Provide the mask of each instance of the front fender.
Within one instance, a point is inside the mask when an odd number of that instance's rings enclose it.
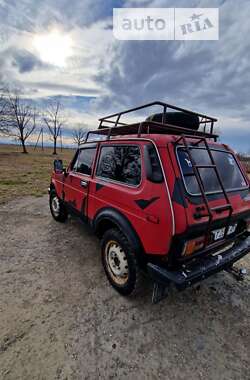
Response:
[[[63,199],[63,174],[62,176],[61,173],[59,178],[55,178],[54,174],[53,176],[52,174],[49,190],[50,193],[52,189],[56,191],[57,196],[61,199]]]

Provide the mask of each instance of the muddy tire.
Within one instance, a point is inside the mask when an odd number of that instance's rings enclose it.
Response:
[[[56,193],[55,190],[52,190],[50,194],[49,201],[50,209],[52,216],[56,221],[61,222],[65,222],[67,218],[68,215],[65,207],[63,204],[63,203],[59,198]]]
[[[140,290],[142,285],[143,277],[135,256],[133,248],[124,234],[119,229],[111,229],[105,232],[101,241],[102,258],[102,262],[105,272],[110,283],[119,293],[125,296],[137,294]]]

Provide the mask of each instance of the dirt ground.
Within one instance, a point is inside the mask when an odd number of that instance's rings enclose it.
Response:
[[[178,379],[249,380],[250,366],[249,360],[250,346],[250,283],[249,276],[243,283],[237,282],[226,273],[221,273],[197,286],[180,293],[173,289],[168,298],[156,305],[151,304],[152,284],[148,280],[144,292],[135,299],[127,299],[119,296],[108,284],[101,266],[98,241],[86,227],[71,219],[65,224],[58,224],[50,217],[46,196],[41,198],[31,197],[15,200],[0,206],[0,373],[0,380],[59,379]],[[246,267],[250,273],[250,256],[238,264]]]

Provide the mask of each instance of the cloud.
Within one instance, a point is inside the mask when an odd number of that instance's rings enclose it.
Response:
[[[25,50],[15,49],[17,50],[12,51],[12,65],[18,68],[19,73],[23,73],[30,72],[37,68],[41,69],[42,68],[49,68],[49,65],[45,64],[37,57],[31,53]]]
[[[99,91],[96,90],[96,89],[84,87],[79,85],[80,86],[76,86],[68,84],[62,84],[43,81],[44,82],[32,82],[32,87],[38,88],[40,92],[44,91],[52,96],[56,93],[58,94],[71,96],[80,95],[88,97],[91,96],[95,96],[99,95]],[[42,94],[38,94],[40,98]]]
[[[241,127],[250,117],[249,91],[250,81],[249,59],[250,45],[250,26],[249,22],[250,12],[250,5],[249,1],[243,1],[241,7],[233,0],[225,1],[194,1],[189,5],[186,1],[178,2],[178,6],[186,5],[199,7],[214,6],[220,6],[220,41],[116,41],[106,65],[102,65],[95,79],[103,85],[106,94],[95,101],[97,108],[105,109],[111,112],[138,105],[155,100],[163,100],[204,113],[219,117],[225,129],[224,136],[232,141],[233,145],[238,149],[241,143],[239,138],[235,140],[229,137],[233,134],[230,125],[238,124],[238,130],[241,129],[240,137],[246,141],[244,148],[250,147],[250,127]],[[175,1],[152,1],[147,3],[148,7],[161,6],[177,6]],[[137,1],[126,1],[125,6],[135,5],[139,6],[145,2]],[[228,123],[223,123],[225,118]]]
[[[39,51],[34,44],[34,38],[40,34],[13,30],[9,36],[0,47],[0,72],[3,73],[0,78],[1,83],[10,84],[14,87],[20,88],[25,92],[30,91],[30,96],[38,96],[43,97],[63,94],[74,95],[99,96],[102,92],[101,86],[96,82],[95,77],[101,62],[107,51],[108,47],[112,40],[112,31],[105,28],[110,22],[110,18],[97,22],[88,27],[80,28],[76,27],[66,34],[72,39],[72,55],[68,57],[65,67],[59,67],[42,61],[39,55]],[[25,49],[21,49],[20,46],[25,46]]]
[[[52,25],[58,24],[69,30],[76,27],[88,27],[92,24],[105,18],[112,16],[112,9],[114,4],[113,0],[70,0],[24,0],[20,1],[14,0],[4,0],[2,6],[0,2],[0,16],[2,20],[4,20],[6,26],[14,28],[23,31],[31,32],[44,30]],[[117,7],[122,6],[123,0],[118,0],[115,2]]]
[[[250,40],[241,36],[248,36],[250,32],[250,25],[248,21],[250,14],[250,7],[248,1],[240,10],[235,2],[228,0],[220,7],[220,32],[221,36],[219,41],[189,41],[185,42],[171,41],[118,41],[113,49],[112,59],[105,68],[98,73],[97,80],[101,81],[109,94],[109,95],[101,101],[112,104],[111,100],[121,98],[121,105],[126,98],[128,103],[141,102],[157,99],[172,100],[193,106],[199,103],[199,107],[215,109],[215,111],[226,108],[227,113],[233,110],[238,112],[239,108],[249,111],[248,96],[250,79],[249,62]],[[152,6],[157,2],[151,2]],[[197,6],[201,2],[195,2]]]
[[[177,2],[173,0],[74,0],[70,1],[62,0],[0,0],[0,83],[7,83],[23,89],[25,96],[39,100],[44,98],[63,95],[68,111],[72,113],[74,123],[84,119],[94,126],[97,118],[111,112],[120,110],[154,100],[162,100],[199,111],[219,118],[224,139],[232,144],[237,150],[250,148],[250,135],[248,122],[250,115],[249,95],[250,81],[249,61],[250,57],[250,2],[243,0],[239,4],[232,0],[221,1],[217,0],[181,0]],[[220,7],[220,41],[119,41],[114,39],[112,33],[112,7]],[[59,68],[41,61],[39,53],[32,44],[35,35],[50,32],[51,28],[55,28],[70,36],[73,42],[73,55],[68,58],[66,68]],[[82,110],[75,103],[81,103],[85,96],[87,100]]]

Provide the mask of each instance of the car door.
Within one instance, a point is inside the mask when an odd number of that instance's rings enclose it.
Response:
[[[87,206],[89,185],[90,181],[96,154],[97,146],[95,143],[80,149],[79,150],[76,158],[71,169],[69,170],[64,182],[64,200],[68,206],[83,217],[87,217]]]
[[[169,198],[157,151],[151,143],[138,139],[133,141],[104,141],[100,143],[99,156],[94,177],[91,183],[90,199],[88,211],[90,219],[94,219],[98,212],[102,210],[108,209],[119,213],[120,217],[125,217],[137,234],[141,239],[145,251],[154,254],[163,254],[167,252],[171,241],[172,231],[172,216],[170,208]],[[151,171],[159,175],[154,179],[146,173],[146,159]],[[151,149],[146,150],[146,145],[150,145]]]

